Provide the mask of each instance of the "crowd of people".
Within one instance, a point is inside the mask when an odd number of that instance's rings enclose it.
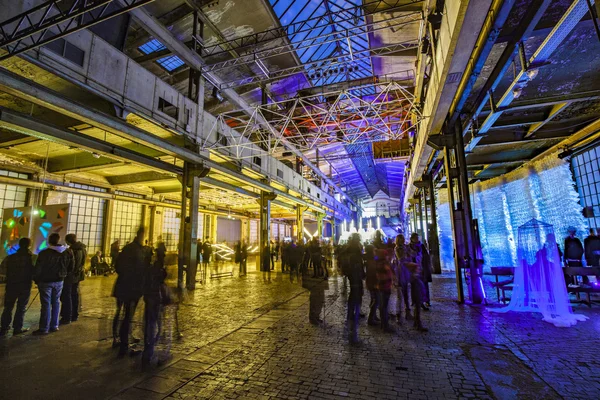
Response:
[[[80,304],[80,282],[85,279],[85,265],[87,257],[86,246],[77,240],[76,235],[68,234],[65,238],[66,245],[60,245],[61,236],[57,233],[51,233],[47,239],[47,246],[39,252],[34,264],[30,238],[20,238],[18,251],[4,259],[2,267],[6,272],[6,287],[4,308],[1,319],[0,336],[6,336],[12,323],[13,335],[20,335],[30,330],[22,325],[29,301],[33,282],[37,285],[41,305],[39,325],[32,335],[42,336],[59,331],[59,327],[76,322],[79,318]],[[119,349],[118,356],[123,358],[130,350],[131,323],[140,299],[144,297],[144,342],[142,358],[142,366],[148,366],[153,358],[155,345],[159,337],[161,307],[173,301],[173,295],[165,284],[166,272],[165,265],[166,247],[159,236],[156,248],[148,246],[148,241],[144,241],[144,229],[140,228],[132,241],[120,249],[116,240],[111,247],[111,266],[117,274],[112,296],[116,298],[116,310],[113,322],[113,347]],[[92,258],[92,269],[104,262],[99,251]],[[14,319],[12,313],[16,306]],[[135,343],[140,340],[132,338]]]
[[[418,331],[427,332],[421,321],[421,310],[428,311],[430,306],[429,287],[431,280],[431,264],[427,248],[420,242],[417,232],[411,235],[409,243],[405,243],[404,235],[398,235],[395,242],[384,242],[379,232],[373,242],[363,247],[358,234],[352,235],[347,243],[338,249],[338,265],[344,277],[348,281],[350,289],[347,308],[347,322],[350,342],[355,343],[359,342],[358,333],[359,321],[362,315],[361,306],[365,286],[369,293],[370,299],[367,323],[371,325],[379,325],[384,332],[395,332],[390,323],[390,317],[394,317],[399,324],[402,320],[402,304],[404,304],[404,319],[414,321],[414,326]],[[397,309],[390,312],[389,306],[394,286],[397,294]],[[413,305],[414,315],[410,310]]]

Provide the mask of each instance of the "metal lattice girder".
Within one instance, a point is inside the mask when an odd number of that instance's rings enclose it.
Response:
[[[264,31],[208,46],[202,50],[202,56],[211,56],[227,52],[231,49],[243,49],[265,44],[266,42],[274,41],[294,35],[303,33],[332,24],[348,21],[352,21],[356,19],[382,12],[415,11],[410,7],[421,4],[423,0],[376,0],[358,6],[346,8],[319,16],[294,23],[284,26],[274,28]],[[315,28],[310,28],[311,24]]]
[[[368,59],[374,54],[381,56],[418,48],[420,40],[416,39],[408,42],[398,43],[383,46],[373,49],[366,49],[362,51],[355,52],[351,55],[341,55],[320,60],[310,65],[309,69],[307,65],[300,65],[272,72],[267,76],[263,75],[259,76],[252,76],[222,83],[219,89],[226,89],[249,84],[278,80],[287,77],[300,73],[307,73],[307,75],[329,73],[335,70],[334,74],[344,74],[355,64]],[[339,70],[343,68],[343,72]]]
[[[310,37],[311,33],[339,23],[336,21],[306,29],[306,37],[308,38],[292,43],[276,43],[268,48],[262,47],[255,51],[244,54],[237,58],[211,64],[207,66],[206,71],[217,71],[223,69],[255,62],[258,60],[302,50],[308,49],[312,47],[324,45],[342,40],[349,41],[354,37],[367,35],[367,34],[386,29],[392,29],[409,24],[422,21],[422,12],[414,12],[409,14],[392,16],[382,20],[367,22],[353,27],[342,32],[334,31],[314,37]],[[347,54],[351,57],[354,54]]]
[[[397,82],[371,84],[375,94],[363,97],[356,95],[357,88],[331,92],[316,96],[301,97],[264,105],[255,106],[250,116],[235,111],[219,114],[208,137],[217,138],[213,143],[205,142],[204,147],[214,149],[227,149],[233,157],[240,159],[276,153],[283,139],[290,142],[299,150],[309,150],[319,146],[335,143],[356,144],[378,141],[398,139],[415,129],[414,123],[423,117],[415,103],[413,94]],[[267,120],[272,130],[265,130],[260,123],[261,120]],[[233,128],[233,132],[228,134],[223,132],[232,132],[225,127]]]
[[[551,55],[571,32],[584,15],[588,12],[588,8],[586,0],[575,0],[554,28],[548,35],[544,41],[528,61],[526,68],[521,69],[498,102],[494,107],[501,108],[507,107],[515,98],[515,93],[523,89],[537,74],[537,68],[545,64]],[[479,134],[485,134],[503,113],[501,109],[490,113],[479,128]]]
[[[0,48],[5,48],[8,53],[0,57],[0,61],[22,53],[109,19],[154,1],[155,0],[78,0],[68,1],[55,0],[46,2],[27,11],[0,23]]]

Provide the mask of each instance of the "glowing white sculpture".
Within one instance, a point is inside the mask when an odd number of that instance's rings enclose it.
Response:
[[[567,327],[587,319],[585,315],[573,314],[570,303],[565,283],[555,236],[553,226],[531,218],[531,220],[518,228],[518,263],[515,269],[513,289],[510,304],[502,309],[490,311],[502,312],[513,311],[542,313],[544,321],[549,322],[558,327]]]

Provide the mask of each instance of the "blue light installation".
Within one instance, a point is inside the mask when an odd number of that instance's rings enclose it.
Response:
[[[552,155],[546,158],[516,170],[503,176],[473,185],[473,197],[474,217],[479,220],[480,236],[484,258],[484,267],[499,266],[514,266],[518,264],[516,237],[517,229],[533,218],[553,225],[557,241],[561,247],[569,226],[576,226],[578,235],[582,240],[587,231],[587,221],[583,216],[578,194],[576,190],[568,163]],[[438,194],[439,201],[438,216],[441,261],[444,269],[454,269],[452,230],[446,191],[441,189]]]

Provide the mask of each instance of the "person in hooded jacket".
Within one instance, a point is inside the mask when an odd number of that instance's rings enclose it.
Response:
[[[70,261],[72,264],[72,268],[69,268],[70,271],[65,278],[61,295],[61,317],[60,324],[65,325],[78,320],[79,310],[79,297],[80,299],[79,286],[80,282],[84,280],[85,275],[85,271],[84,267],[87,256],[86,246],[82,243],[78,242],[75,234],[68,234],[65,238],[66,243],[70,247],[66,250],[65,255],[70,255]]]
[[[358,234],[353,234],[346,250],[349,261],[343,272],[348,278],[350,286],[350,291],[347,302],[347,319],[349,326],[349,341],[352,343],[358,343],[358,330],[360,315],[360,309],[362,301],[362,297],[364,292],[363,286],[363,282],[365,275],[362,252],[362,248]]]
[[[16,302],[17,306],[13,321],[13,335],[18,335],[27,332],[29,328],[23,328],[23,322],[26,309],[30,297],[34,268],[32,260],[32,255],[29,249],[31,243],[30,239],[25,237],[19,240],[19,248],[16,253],[8,256],[2,261],[2,270],[6,272],[6,282],[4,302],[4,308],[1,319],[0,330],[0,336],[5,336],[9,329],[12,317],[12,311]]]
[[[63,282],[73,264],[71,255],[67,251],[67,247],[59,245],[60,235],[57,233],[51,233],[47,238],[48,247],[40,252],[39,252],[34,271],[34,280],[38,286],[40,296],[41,310],[38,330],[33,332],[34,335],[45,335],[51,332],[55,332],[59,330],[59,319],[60,305],[59,301],[63,287]]]
[[[119,357],[123,357],[127,352],[129,348],[129,336],[131,320],[134,314],[138,303],[143,294],[144,288],[144,277],[147,269],[144,245],[144,229],[142,226],[137,232],[135,239],[124,247],[117,259],[116,266],[116,271],[118,275],[114,288],[113,296],[117,298],[117,311],[113,325],[113,330],[118,326],[120,309],[123,308],[124,316],[119,329]]]

